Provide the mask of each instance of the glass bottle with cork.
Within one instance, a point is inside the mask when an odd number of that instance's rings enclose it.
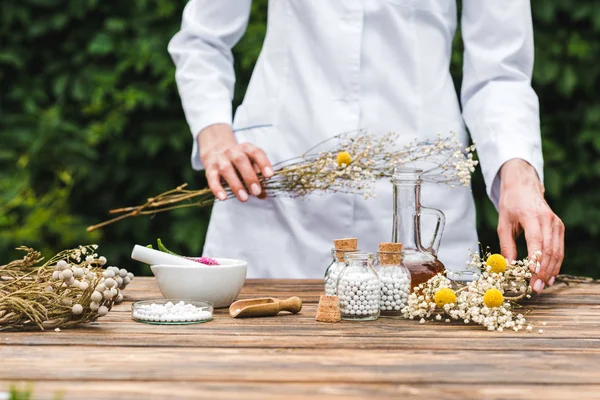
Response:
[[[403,308],[407,305],[408,297],[411,291],[411,276],[409,270],[403,265],[402,250],[403,246],[402,243],[396,243],[384,242],[379,244],[378,251],[377,263],[375,268],[380,280],[380,307],[381,315],[388,316],[401,316]]]
[[[345,266],[345,255],[351,253],[358,251],[358,238],[343,238],[334,240],[334,247],[331,251],[333,259],[331,263],[326,270],[324,279],[325,281],[325,294],[329,296],[333,296],[337,295],[337,289],[339,274]]]
[[[372,253],[362,252],[354,252],[346,255],[346,266],[339,275],[337,294],[339,301],[341,315],[341,319],[358,321],[375,320],[379,317],[380,313],[379,302],[380,304],[380,293],[379,278],[373,267],[374,258]]]

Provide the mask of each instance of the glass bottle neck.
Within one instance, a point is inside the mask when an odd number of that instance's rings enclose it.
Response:
[[[333,261],[337,263],[345,263],[347,255],[360,252],[360,250],[359,249],[349,250],[336,250],[335,248],[330,250],[333,258]]]
[[[420,202],[420,179],[417,175],[416,177],[404,177],[394,180],[394,210],[392,240],[393,242],[402,243],[405,250],[418,250],[422,247],[420,242],[419,233],[419,221],[417,212]]]

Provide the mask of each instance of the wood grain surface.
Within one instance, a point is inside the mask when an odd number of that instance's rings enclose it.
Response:
[[[477,326],[454,323],[429,323],[386,318],[370,322],[321,323],[314,320],[318,299],[324,282],[315,280],[249,280],[238,298],[270,297],[285,298],[296,295],[302,298],[304,306],[300,314],[266,318],[236,319],[229,317],[227,309],[216,310],[214,321],[197,325],[151,325],[133,322],[130,315],[131,301],[162,298],[153,278],[136,278],[125,292],[125,301],[96,324],[59,332],[0,333],[0,393],[13,384],[23,387],[26,381],[34,383],[34,399],[52,399],[58,391],[64,399],[196,399],[370,399],[374,398],[511,399],[600,399],[600,291],[598,286],[589,284],[559,285],[530,300],[535,309],[527,318],[536,326],[535,332],[488,332]]]

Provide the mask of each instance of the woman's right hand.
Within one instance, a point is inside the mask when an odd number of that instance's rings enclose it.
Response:
[[[244,202],[248,200],[248,191],[255,196],[260,197],[262,190],[256,173],[261,172],[266,179],[274,175],[272,166],[263,150],[249,143],[238,143],[229,124],[214,124],[203,129],[198,136],[198,140],[201,161],[205,169],[208,184],[216,198],[225,200],[227,195],[222,185],[222,180],[226,181],[232,191],[239,200]]]

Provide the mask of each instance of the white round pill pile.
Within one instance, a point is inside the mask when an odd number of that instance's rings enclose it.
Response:
[[[367,319],[371,317],[377,317],[379,314],[380,292],[379,281],[376,276],[368,276],[356,274],[354,275],[343,275],[338,286],[338,295],[340,303],[340,309],[343,319]]]
[[[408,297],[410,293],[410,277],[409,273],[394,267],[384,267],[379,270],[379,274],[381,291],[379,306],[380,304],[380,310],[384,313],[399,313],[407,304]]]
[[[177,303],[168,302],[165,304],[159,304],[155,303],[149,304],[141,304],[136,307],[133,312],[133,316],[135,319],[152,322],[164,322],[168,323],[185,322],[194,322],[206,320],[210,320],[212,317],[212,313],[190,304],[181,301]]]
[[[332,296],[337,295],[337,290],[338,280],[340,273],[345,265],[346,264],[337,262],[332,264],[328,271],[327,277],[326,275],[325,280],[325,294],[328,296]]]

